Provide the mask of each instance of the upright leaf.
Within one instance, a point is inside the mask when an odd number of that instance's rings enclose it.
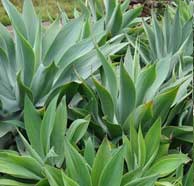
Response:
[[[70,177],[74,180],[81,186],[92,186],[91,179],[88,168],[86,164],[87,164],[83,157],[77,151],[66,139],[65,142],[65,151],[66,161],[67,171]]]
[[[137,81],[135,85],[136,89],[137,99],[136,104],[137,106],[141,104],[142,104],[143,101],[147,91],[149,88],[153,83],[156,77],[155,65],[151,65],[153,66],[149,66],[141,71],[137,78]]]
[[[117,78],[114,70],[112,64],[107,61],[105,57],[97,47],[96,51],[97,49],[97,54],[102,64],[103,68],[105,72],[105,75],[107,80],[106,84],[107,82],[108,89],[112,96],[115,103],[117,96]]]
[[[65,96],[61,101],[57,108],[56,113],[56,115],[54,125],[51,136],[51,146],[55,147],[54,148],[55,153],[58,155],[55,159],[55,164],[56,162],[57,167],[61,167],[62,164],[64,160],[64,141],[67,124],[67,113]]]
[[[36,150],[36,152],[40,154],[42,157],[42,151],[40,143],[40,134],[41,122],[41,118],[36,110],[33,105],[29,98],[26,96],[25,100],[24,113],[24,118],[25,128],[29,139],[31,144],[32,148]]]
[[[47,154],[51,148],[50,139],[55,122],[56,112],[56,107],[58,96],[56,96],[51,102],[48,107],[41,124],[40,135],[40,142],[42,149],[44,153],[44,155],[48,155]]]
[[[111,32],[112,35],[116,35],[121,29],[122,25],[123,17],[120,5],[120,3],[118,3],[114,10],[110,19],[107,25],[107,30]]]
[[[160,145],[161,129],[161,122],[159,118],[152,126],[147,133],[145,138],[145,142],[147,151],[146,156],[146,161],[150,161],[149,160],[152,156],[156,154],[156,153],[159,149]],[[153,141],[153,136],[155,136],[154,140]]]
[[[114,103],[112,98],[110,94],[98,81],[94,79],[94,83],[98,94],[99,96],[102,107],[102,110],[105,116],[107,116],[110,121],[113,121],[115,110]]]
[[[136,95],[135,88],[133,82],[130,77],[122,63],[121,62],[120,69],[120,88],[118,104],[118,114],[119,122],[122,123],[126,120],[128,116],[133,110],[135,106],[136,100]]]
[[[23,37],[27,39],[27,34],[25,25],[23,21],[23,19],[19,12],[17,10],[15,6],[13,6],[13,4],[8,0],[2,0],[2,3],[9,16],[10,19],[15,29],[17,29],[20,33],[21,35],[22,33]]]
[[[99,148],[94,161],[91,174],[93,186],[99,186],[99,182],[101,174],[104,168],[107,163],[111,158],[111,152],[110,145],[107,139],[108,138],[105,138]]]
[[[120,186],[122,178],[123,173],[124,157],[124,148],[122,147],[117,151],[112,158],[106,165],[101,173],[100,179],[99,181],[99,185],[97,186]]]

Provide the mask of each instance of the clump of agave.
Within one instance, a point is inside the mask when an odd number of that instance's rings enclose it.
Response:
[[[42,26],[41,19],[35,12],[31,0],[25,0],[22,13],[17,10],[9,0],[1,0],[10,18],[14,30],[11,35],[4,26],[0,24],[0,150],[0,185],[5,186],[172,186],[193,186],[192,148],[193,144],[192,78],[192,44],[192,18],[190,2],[176,1],[169,5],[164,14],[158,16],[153,12],[152,17],[140,18],[142,6],[138,6],[133,9],[129,9],[129,0],[122,1],[114,0],[95,0],[79,1],[79,8],[75,9],[73,18],[69,19],[64,12],[48,27]]]

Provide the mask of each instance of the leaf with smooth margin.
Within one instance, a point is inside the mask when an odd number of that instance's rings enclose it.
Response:
[[[13,4],[8,0],[2,0],[2,3],[12,23],[15,29],[16,28],[21,34],[22,36],[23,34],[23,37],[27,39],[27,33],[25,25],[23,19],[21,15]]]
[[[148,66],[143,69],[140,73],[137,78],[137,80],[135,84],[136,92],[136,106],[138,106],[144,102],[144,98],[148,89],[149,89],[155,80],[156,76],[156,72],[155,65],[150,65],[152,66]]]
[[[146,173],[146,175],[150,175],[155,174],[161,175],[159,176],[162,177],[166,176],[174,171],[181,165],[188,162],[190,160],[187,155],[183,154],[172,154],[165,156],[158,160],[150,167]]]
[[[90,120],[90,118],[86,118],[88,119],[78,119],[73,122],[70,127],[67,131],[66,133],[67,139],[70,141],[68,142],[74,143],[76,144],[85,134],[87,130]]]
[[[62,164],[64,160],[64,142],[65,134],[67,126],[67,114],[66,101],[66,97],[63,97],[59,104],[57,108],[56,113],[55,121],[51,136],[51,146],[55,147],[54,148],[55,153],[58,155],[55,159],[55,163],[57,167],[61,167]]]
[[[24,183],[17,181],[11,179],[1,178],[0,181],[0,186],[34,186],[31,184]]]
[[[85,143],[84,156],[84,157],[89,165],[92,167],[95,157],[96,152],[95,151],[95,145],[91,138],[89,137]]]
[[[148,160],[158,151],[160,146],[161,130],[161,120],[159,119],[155,121],[155,122],[151,127],[147,133],[145,137],[145,142],[147,151],[146,154],[146,161],[150,161]],[[153,136],[155,136],[154,139],[153,141]]]
[[[101,85],[97,80],[93,79],[93,81],[95,85],[98,95],[99,96],[102,107],[102,110],[105,116],[107,116],[110,121],[113,121],[114,116],[115,112],[115,111],[114,107],[115,109],[114,103],[112,97],[108,91],[107,92],[106,88]]]
[[[156,78],[154,82],[147,92],[145,98],[145,102],[150,101],[148,100],[152,100],[152,99],[155,95],[158,90],[162,84],[166,79],[169,73],[170,67],[171,55],[170,57],[169,55],[164,58],[160,59],[156,64]]]
[[[84,79],[86,79],[92,74],[102,65],[96,53],[96,50],[93,50],[71,62],[72,63],[68,65],[60,75],[57,80],[55,86],[59,86],[65,83],[66,82],[77,80],[77,76],[75,72],[74,72],[76,68],[77,75],[78,74]],[[103,46],[100,49],[103,53],[106,56],[114,54],[122,49],[126,46],[127,46],[127,43],[122,43],[108,44],[108,43]]]
[[[25,127],[27,134],[28,137],[32,147],[36,152],[40,154],[41,158],[42,157],[43,153],[40,143],[40,136],[41,122],[41,118],[34,106],[28,97],[26,95],[25,99],[24,112],[24,119]]]
[[[156,119],[159,117],[160,117],[162,122],[164,122],[165,119],[176,97],[177,93],[179,89],[179,86],[175,86],[177,87],[174,87],[160,94],[154,98],[153,103],[154,104],[153,107],[153,118]]]
[[[24,156],[23,157],[12,153],[6,152],[0,152],[0,172],[3,173],[9,174],[15,177],[20,178],[24,178],[36,180],[40,180],[43,176],[42,175],[42,168],[40,164],[34,159],[30,157]]]
[[[97,54],[102,64],[105,74],[107,80],[106,84],[108,87],[108,89],[110,93],[112,96],[114,103],[115,106],[116,104],[116,102],[118,91],[117,79],[115,71],[111,63],[107,61],[105,57],[102,53],[99,48],[96,48],[97,52]]]
[[[116,1],[114,0],[103,0],[105,8],[106,16],[105,14],[105,19],[106,23],[108,23],[113,13],[116,6]]]
[[[122,178],[123,173],[124,159],[124,149],[125,151],[124,147],[121,147],[113,156],[110,161],[108,161],[101,173],[101,175],[99,181],[99,186],[120,186]]]
[[[109,160],[110,162],[111,156],[111,147],[107,138],[104,138],[104,139],[98,150],[95,158],[94,161],[91,173],[92,181],[93,185],[98,186],[99,184],[100,177],[102,172],[106,165]]]
[[[56,109],[58,96],[55,96],[51,102],[50,103],[45,113],[41,124],[40,133],[40,142],[44,155],[46,156],[50,149],[51,148],[50,139],[55,122],[56,113]]]
[[[139,6],[135,7],[132,9],[125,12],[123,16],[123,20],[122,27],[127,27],[133,20],[141,15],[143,8],[143,6]]]
[[[64,25],[60,32],[57,35],[52,44],[48,50],[43,61],[44,64],[47,65],[53,62],[54,61],[55,61],[57,65],[58,63],[65,52],[78,41],[79,37],[81,33],[81,29],[83,25],[83,17],[80,17]]]
[[[91,186],[92,184],[91,179],[87,165],[86,161],[85,160],[73,146],[69,143],[67,139],[65,139],[65,150],[66,164],[68,175],[74,180],[81,186]]]
[[[120,88],[118,104],[118,119],[120,123],[124,123],[127,118],[131,112],[132,112],[135,107],[136,99],[136,94],[135,87],[132,80],[126,70],[123,64],[121,62],[120,69]]]
[[[30,43],[33,48],[35,42],[37,30],[38,28],[39,21],[35,11],[31,0],[25,0],[23,4],[23,8],[22,17],[26,28],[28,40]]]
[[[55,63],[51,63],[51,64],[45,67],[43,64],[40,65],[33,78],[32,81],[31,90],[32,88],[33,95],[35,102],[37,102],[41,100],[41,98],[42,98],[48,94],[52,87],[54,80],[54,78],[57,72],[58,68]]]
[[[111,32],[112,35],[116,35],[121,30],[123,18],[123,14],[122,13],[120,4],[118,3],[114,10],[110,19],[108,23],[107,24],[107,31]]]

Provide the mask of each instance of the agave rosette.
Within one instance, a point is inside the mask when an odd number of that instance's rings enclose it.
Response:
[[[72,20],[68,20],[63,24],[60,23],[60,18],[56,19],[48,28],[44,28],[40,23],[41,20],[38,17],[35,12],[31,1],[29,0],[25,1],[22,14],[19,13],[9,0],[3,0],[3,4],[11,20],[14,31],[14,39],[8,32],[5,27],[1,25],[1,47],[0,51],[1,57],[1,91],[0,95],[1,105],[1,116],[11,115],[22,110],[25,95],[29,96],[36,106],[43,106],[47,96],[51,92],[61,85],[72,80],[76,80],[75,74],[72,70],[77,69],[82,77],[86,78],[94,71],[99,68],[101,64],[96,55],[94,48],[94,39],[97,44],[102,40],[101,46],[105,55],[114,54],[126,46],[126,43],[121,43],[123,35],[121,35],[115,39],[113,38],[107,42],[103,40],[106,34],[105,31],[95,35],[90,34],[88,35],[82,34],[87,31],[85,26],[86,20],[83,15]]]

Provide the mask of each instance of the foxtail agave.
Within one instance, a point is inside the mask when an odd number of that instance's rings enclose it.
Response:
[[[50,103],[41,123],[38,122],[41,120],[32,104],[28,98],[25,99],[25,106],[24,121],[26,126],[26,130],[30,143],[25,138],[18,130],[25,148],[19,148],[23,150],[18,153],[11,151],[0,151],[0,172],[11,177],[1,176],[0,181],[0,185],[31,185],[42,186],[46,185],[55,186],[110,186],[139,186],[141,185],[152,186],[166,183],[171,184],[175,183],[183,177],[176,177],[176,171],[180,167],[189,162],[189,158],[185,155],[179,152],[173,152],[169,154],[169,139],[161,134],[161,121],[158,119],[152,126],[144,136],[140,126],[138,131],[131,125],[130,135],[122,137],[122,145],[112,143],[106,137],[99,146],[98,143],[92,136],[86,135],[86,129],[90,121],[87,119],[82,119],[71,124],[69,129],[66,130],[67,115],[66,114],[65,97],[56,109],[57,97]],[[189,183],[193,177],[189,171],[183,182]],[[83,137],[82,144],[77,145],[77,142]],[[99,147],[96,153],[95,149],[96,145]],[[84,148],[80,149],[85,140]],[[33,127],[32,122],[37,127]],[[153,144],[153,136],[155,137]]]
[[[68,82],[77,79],[73,69],[76,69],[83,78],[87,78],[88,76],[99,68],[101,64],[97,57],[94,47],[94,39],[96,44],[98,43],[103,40],[104,41],[100,43],[105,55],[114,54],[126,46],[126,43],[121,43],[123,36],[121,35],[108,41],[104,40],[106,33],[104,32],[94,35],[87,31],[85,25],[87,20],[84,16],[80,16],[72,20],[68,20],[62,24],[60,22],[60,17],[53,22],[47,29],[41,25],[41,19],[39,19],[34,10],[31,0],[25,0],[22,14],[13,6],[9,0],[3,0],[2,2],[10,18],[14,31],[14,37],[9,33],[3,25],[0,25],[0,39],[1,43],[0,48],[0,98],[0,118],[11,118],[16,114],[21,113],[24,103],[24,98],[26,94],[34,103],[38,108],[43,106],[48,95],[53,91]],[[83,35],[86,31],[90,35]]]
[[[192,93],[191,87],[192,75],[190,74],[182,77],[178,75],[175,77],[170,66],[170,57],[160,60],[158,63],[142,67],[139,56],[136,48],[136,53],[133,59],[129,49],[125,57],[124,62],[118,65],[111,64],[110,60],[108,61],[98,48],[97,50],[98,55],[102,63],[101,74],[93,74],[93,82],[89,79],[81,84],[79,84],[78,92],[70,103],[70,116],[72,119],[92,113],[93,128],[99,128],[113,138],[121,136],[123,132],[127,134],[132,123],[137,127],[142,123],[142,129],[146,131],[157,118],[161,118],[163,127],[164,126],[170,125],[176,121],[177,126],[191,125],[185,128],[189,134],[192,133],[191,119],[192,113],[192,107],[190,99],[186,100]],[[177,119],[177,112],[188,112],[183,116]],[[190,134],[190,142],[193,142]],[[96,133],[99,130],[93,129]],[[116,72],[119,74],[117,77]]]

